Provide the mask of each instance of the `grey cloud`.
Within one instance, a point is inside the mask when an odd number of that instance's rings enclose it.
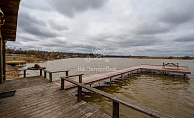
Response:
[[[177,25],[182,24],[188,22],[193,19],[194,15],[193,13],[194,9],[194,1],[192,0],[184,0],[186,1],[178,0],[174,0],[176,1],[171,1],[171,4],[167,4],[168,7],[163,6],[165,7],[164,8],[163,12],[160,15],[160,17],[158,17],[161,22],[173,25]]]
[[[146,35],[156,34],[165,33],[171,30],[171,27],[167,26],[163,26],[158,22],[154,21],[156,22],[148,23],[144,23],[136,27],[136,30],[135,28],[134,33],[140,35],[141,34],[143,35],[148,34]]]
[[[186,22],[192,19],[193,17],[193,12],[194,8],[193,10],[191,9],[187,10],[189,11],[183,11],[179,10],[175,11],[171,10],[166,11],[161,17],[160,20],[161,21],[165,23],[173,24],[177,25],[175,24],[181,24]]]
[[[109,47],[111,44],[111,47],[118,47],[125,48],[137,46],[147,46],[156,44],[156,43],[160,41],[153,36],[146,36],[148,35],[142,36],[131,35],[123,34],[117,34],[119,35],[113,34],[99,34],[99,35],[95,37],[93,36],[89,37],[89,42],[90,40],[91,44],[95,44],[95,45],[99,43],[103,42],[104,46]],[[113,40],[108,40],[111,39]]]
[[[140,39],[136,40],[132,40],[134,39],[127,41],[122,42],[121,41],[120,46],[127,47],[141,46],[148,46],[156,44],[158,41],[159,40],[157,40],[153,38],[154,39],[146,39],[138,40]]]
[[[48,3],[48,1],[46,0],[31,0],[29,4],[29,1],[27,0],[21,0],[20,5],[21,6],[22,6],[29,9],[34,10],[39,10],[49,12],[47,11],[52,11],[53,10]]]
[[[78,12],[82,12],[87,10],[88,9],[96,9],[102,7],[103,5],[107,0],[53,0],[55,1],[51,0],[50,1],[52,6],[60,13],[72,18],[73,16],[74,18],[75,13]]]
[[[58,30],[68,30],[69,28],[63,24],[60,24],[54,21],[50,21],[49,24],[53,29]]]
[[[30,16],[30,14],[26,12],[20,12],[19,15],[18,22],[18,26],[20,30],[21,33],[21,31],[23,32],[35,35],[35,36],[39,36],[43,38],[56,37],[57,35],[49,30],[46,29],[47,24],[39,19],[38,19],[34,17]]]
[[[38,41],[40,39],[36,39],[28,36],[21,36],[23,35],[19,36],[21,35],[17,36],[17,40],[16,38],[17,41],[28,42]]]
[[[25,27],[22,29],[26,31],[23,31],[37,36],[40,36],[36,38],[53,38],[57,36],[58,35],[54,33],[49,31],[49,30],[44,29],[42,30],[38,28],[35,26],[31,26],[29,27]]]
[[[49,47],[65,47],[67,43],[66,41],[63,41],[55,39],[55,41],[51,40],[49,40],[45,43],[46,42],[42,42],[38,45]]]
[[[194,35],[190,35],[190,36],[181,37],[174,40],[174,41],[181,42],[189,42],[194,41]]]
[[[41,19],[37,19],[34,15],[34,17],[29,15],[31,14],[25,11],[20,11],[18,17],[18,27],[21,28],[22,28],[29,25],[35,25],[46,26],[46,23],[45,22],[40,20]]]

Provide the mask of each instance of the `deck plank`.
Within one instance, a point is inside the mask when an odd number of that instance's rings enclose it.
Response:
[[[60,86],[53,82],[51,83],[44,82],[42,83],[39,82],[43,81],[43,77],[33,78],[34,77],[30,78],[26,78],[22,80],[11,82],[4,84],[1,85],[1,89],[5,89],[1,91],[6,91],[14,89],[16,89],[16,91],[15,96],[11,97],[5,98],[0,99],[0,117],[9,118],[19,118],[23,117],[34,118],[38,118],[42,117],[47,118],[56,118],[63,117],[67,116],[69,118],[73,118],[82,117],[86,114],[91,113],[89,114],[94,114],[97,110],[100,114],[99,116],[104,114],[97,109],[87,103],[83,101],[81,102],[77,102],[77,97],[65,90],[60,90]],[[20,82],[24,84],[23,89],[19,84]],[[32,84],[29,86],[30,82]]]

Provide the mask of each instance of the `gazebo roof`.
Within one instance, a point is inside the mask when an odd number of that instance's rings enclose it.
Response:
[[[13,41],[15,41],[16,37],[17,23],[17,19],[19,6],[20,0],[0,0],[0,7],[4,14],[5,21],[4,25],[1,26],[2,36],[4,40]]]

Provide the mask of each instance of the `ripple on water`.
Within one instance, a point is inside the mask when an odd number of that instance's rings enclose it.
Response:
[[[136,103],[170,115],[180,118],[186,117],[185,118],[194,116],[193,109],[194,111],[194,91],[193,87],[194,83],[188,79],[186,80],[172,77],[155,75],[143,74],[144,75],[140,75],[134,76],[132,77],[127,80],[125,78],[122,82],[122,80],[117,80],[113,86],[106,86],[96,87],[96,88],[112,94],[121,98],[131,100],[131,101]],[[92,96],[95,94],[89,94],[92,99],[84,98],[84,100],[99,108],[106,113],[110,115],[112,114],[112,105],[111,101],[104,98],[105,97],[97,96]],[[121,105],[120,110],[120,117],[148,117],[144,115],[143,114]]]

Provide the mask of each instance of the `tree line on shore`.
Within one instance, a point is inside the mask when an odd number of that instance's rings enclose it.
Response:
[[[79,53],[63,52],[46,51],[36,50],[24,50],[20,48],[18,49],[10,47],[6,47],[6,54],[16,54],[28,56],[33,56],[37,58],[46,59],[50,59],[55,58],[53,59],[70,58],[75,58],[77,57],[84,58],[88,57],[92,58],[101,57],[107,57],[112,58],[110,57],[121,58],[130,58],[147,59],[194,59],[194,57],[186,56],[180,57],[168,56],[158,57],[142,56],[130,56],[132,55],[127,56],[111,55],[106,55],[98,54],[98,55],[91,53]]]

